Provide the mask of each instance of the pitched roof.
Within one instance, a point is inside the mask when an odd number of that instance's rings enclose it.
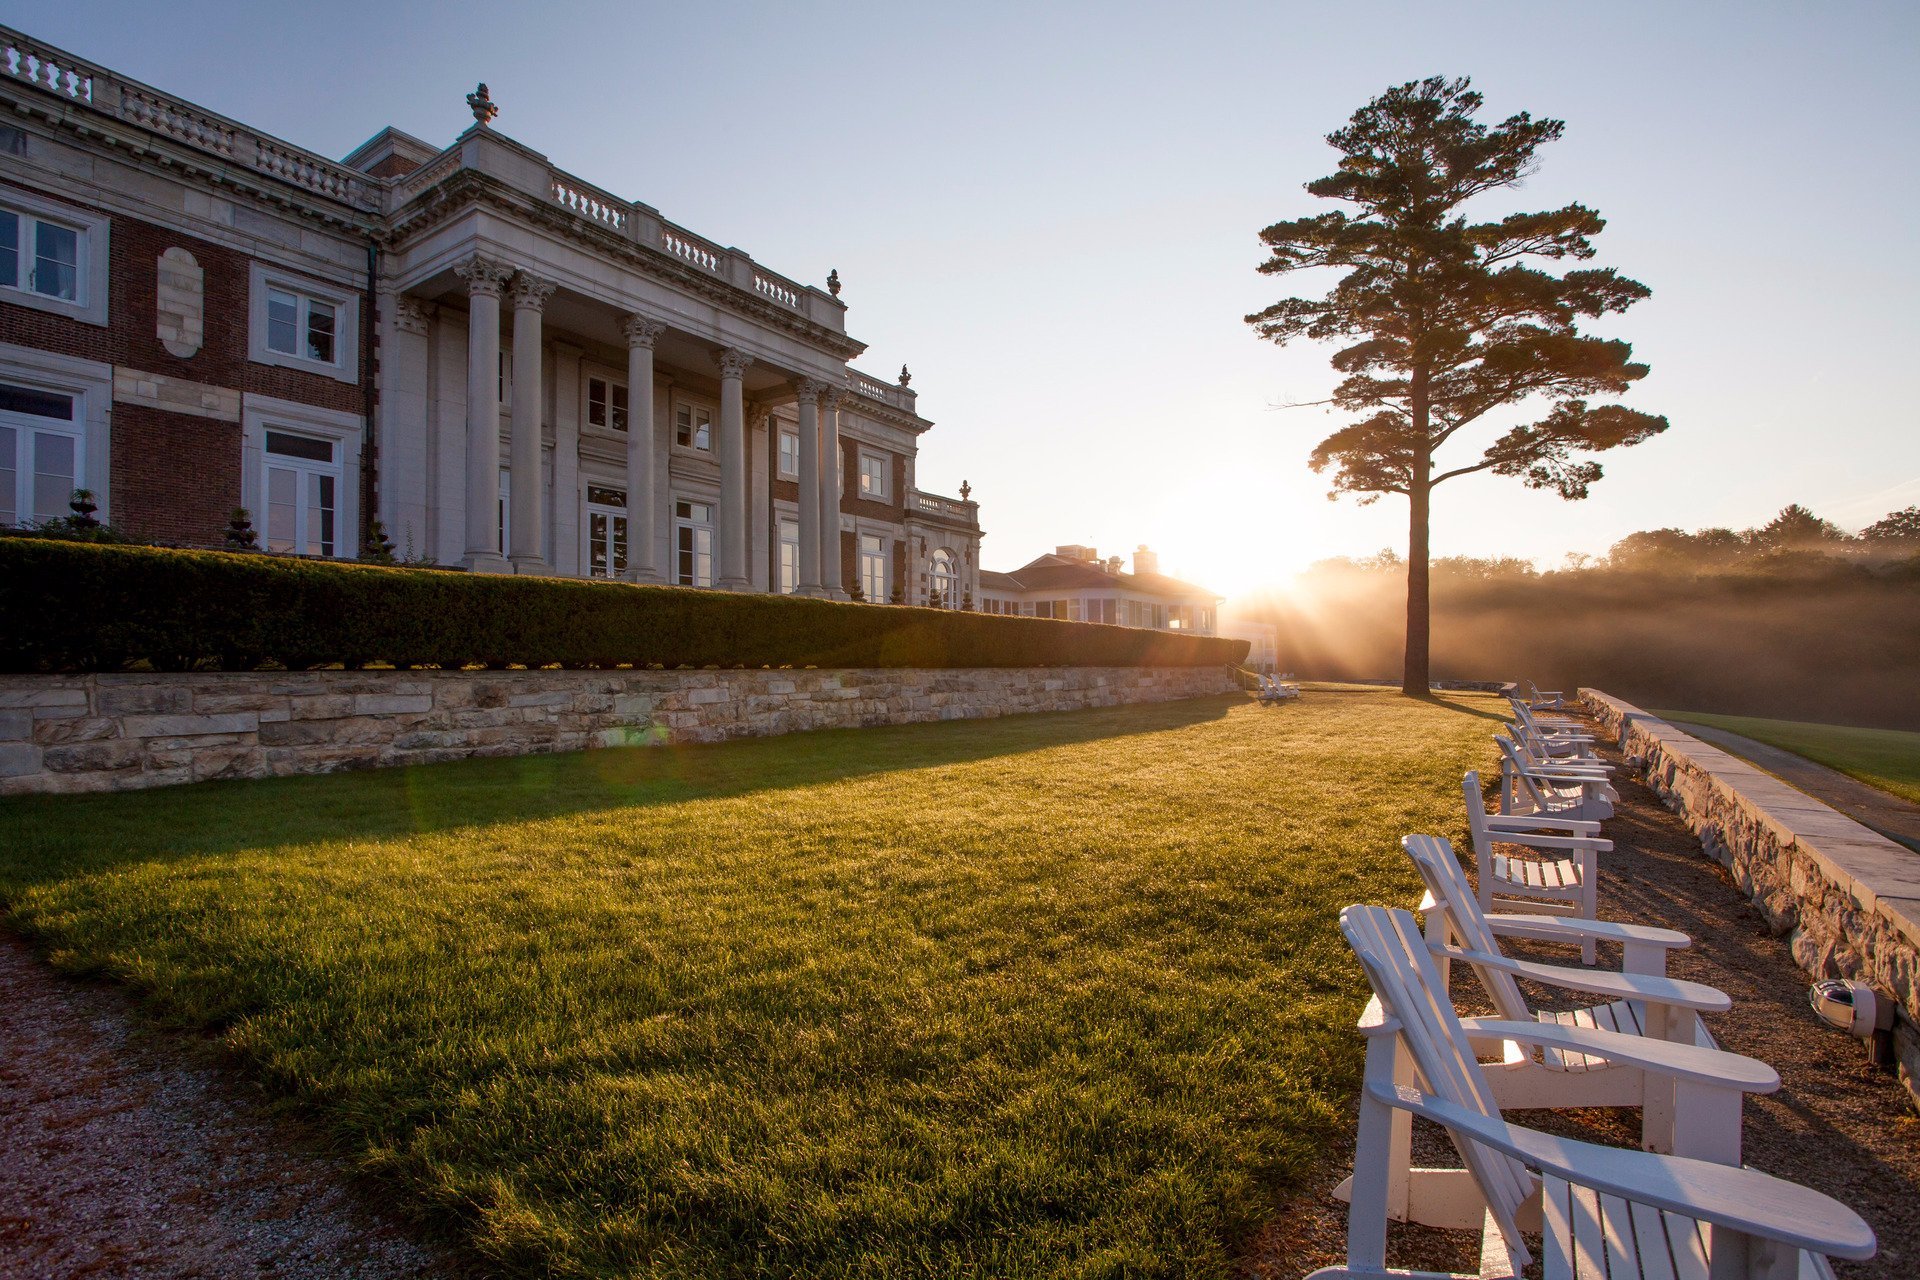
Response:
[[[1143,595],[1179,598],[1193,597],[1223,598],[1207,588],[1162,574],[1109,573],[1100,563],[1047,554],[1010,573],[983,570],[980,575],[982,588],[1010,592],[1025,592],[1070,589],[1113,589]]]

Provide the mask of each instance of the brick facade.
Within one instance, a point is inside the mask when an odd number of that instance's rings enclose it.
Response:
[[[122,369],[240,393],[266,396],[360,416],[369,409],[373,372],[361,351],[361,380],[355,384],[303,370],[254,363],[248,358],[252,256],[237,249],[7,179],[0,179],[0,191],[14,189],[82,211],[110,216],[107,325],[102,326],[6,301],[0,293],[0,343],[103,362]],[[242,504],[242,432],[239,422],[195,416],[117,400],[111,411],[111,469],[107,481],[113,523],[138,538],[194,545],[219,545],[232,508]],[[203,276],[203,339],[199,350],[184,358],[167,351],[157,331],[160,256],[172,247],[191,253]],[[371,334],[373,321],[363,296],[356,300],[360,335]],[[366,489],[365,475],[347,481]]]
[[[114,525],[138,538],[173,544],[219,545],[232,510],[242,504],[242,431],[239,423],[169,412],[139,405],[122,404],[114,409],[111,485]],[[263,516],[255,512],[256,529]]]

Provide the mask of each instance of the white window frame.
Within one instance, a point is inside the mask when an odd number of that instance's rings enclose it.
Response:
[[[797,517],[778,515],[776,519],[776,591],[781,594],[792,594],[797,590],[799,583],[799,526]]]
[[[719,415],[718,409],[712,405],[695,399],[675,396],[670,401],[670,418],[672,426],[671,447],[684,454],[708,458],[717,458],[715,446]],[[696,443],[682,445],[679,440],[679,413],[684,408],[693,414],[704,411],[707,415],[707,445],[704,449]],[[699,423],[692,423],[691,437],[694,441],[698,440]]]
[[[583,576],[616,580],[623,578],[632,558],[631,530],[627,530],[627,510],[624,499],[625,491],[616,485],[586,484],[583,488],[582,504],[580,569]],[[593,573],[593,542],[592,522],[594,516],[603,516],[607,521],[608,539],[607,564],[609,572],[604,575]],[[617,563],[613,544],[615,521],[621,526],[627,540],[627,560]],[[619,505],[594,501],[590,495],[595,488],[621,492],[623,500]]]
[[[82,449],[77,457],[82,486],[94,492],[97,509],[94,518],[107,523],[111,518],[111,418],[113,371],[111,364],[8,344],[0,344],[0,380],[76,398],[75,421],[82,435]]]
[[[359,381],[359,296],[352,289],[318,281],[254,260],[250,266],[249,360],[254,363],[302,370],[351,384]],[[335,361],[328,363],[268,348],[268,293],[271,288],[331,304],[336,312]]]
[[[799,475],[799,429],[776,424],[776,454],[777,474],[784,479],[797,479]]]
[[[876,501],[891,501],[891,463],[888,455],[863,448],[859,451],[857,481],[860,497]]]
[[[581,381],[582,402],[579,420],[583,430],[623,439],[629,434],[632,418],[632,404],[626,379],[601,372],[588,371]],[[606,412],[607,422],[597,424],[590,421],[593,405],[592,386],[596,381],[607,386]],[[617,412],[625,413],[627,426],[617,427],[613,425]],[[629,402],[623,411],[617,408],[617,396],[626,393]]]
[[[716,500],[708,498],[684,497],[675,495],[674,499],[673,538],[671,546],[671,580],[674,584],[698,587],[713,587],[717,580]],[[681,534],[683,530],[692,532],[694,563],[691,572],[692,581],[682,582],[680,576]],[[703,523],[690,517],[680,517],[679,509],[682,504],[707,508],[707,520]],[[707,563],[706,581],[700,581],[699,563],[703,557]],[[707,534],[705,551],[700,551],[698,534],[701,530]]]
[[[939,602],[940,607],[958,609],[962,602],[961,579],[959,568],[959,558],[950,548],[940,547],[929,554],[929,590],[930,598]],[[946,558],[946,570],[942,572],[940,558],[943,554]]]
[[[15,188],[0,189],[0,206],[23,217],[23,227],[29,220],[41,220],[66,226],[77,232],[76,299],[68,300],[37,293],[26,286],[26,273],[30,270],[31,244],[27,245],[20,262],[21,281],[13,286],[0,285],[0,299],[14,304],[65,316],[102,327],[108,324],[111,219],[108,215],[74,208]]]
[[[856,541],[856,561],[863,592],[870,603],[888,603],[891,599],[888,583],[891,556],[888,538],[883,534],[860,533]],[[878,551],[870,551],[868,545],[869,539],[878,544]],[[877,574],[872,567],[877,561],[878,567]]]
[[[265,451],[265,433],[270,429],[331,440],[335,445],[340,477],[336,510],[336,559],[358,559],[360,554],[360,487],[364,424],[361,416],[250,393],[244,398],[242,414],[242,504],[255,518],[255,529],[265,529],[266,509],[265,473],[269,455]]]

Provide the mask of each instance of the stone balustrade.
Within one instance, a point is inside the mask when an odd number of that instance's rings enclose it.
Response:
[[[0,676],[0,795],[127,790],[222,778],[264,777],[617,746],[707,742],[827,728],[853,728],[1177,700],[1227,693],[1238,687],[1231,667],[1180,668],[925,669],[626,671],[403,671]]]
[[[1902,1081],[1920,1099],[1920,855],[1885,837],[1738,758],[1599,690],[1581,689],[1580,697],[1608,732],[1617,736],[1622,753],[1643,762],[1647,784],[1697,832],[1706,853],[1723,866],[1776,930],[1787,936],[1795,961],[1812,976],[1858,978],[1895,999],[1897,1010],[1893,1043]]]
[[[0,26],[0,75],[29,84],[63,102],[87,107],[225,162],[236,164],[365,212],[377,208],[379,182],[350,167],[271,137],[34,40],[17,31]]]

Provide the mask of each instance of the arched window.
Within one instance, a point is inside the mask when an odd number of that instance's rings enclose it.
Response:
[[[959,581],[955,566],[955,557],[950,549],[938,548],[931,555],[931,587],[929,603],[937,607],[959,608]]]

